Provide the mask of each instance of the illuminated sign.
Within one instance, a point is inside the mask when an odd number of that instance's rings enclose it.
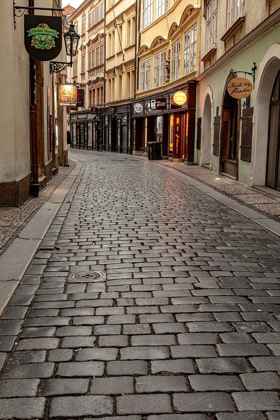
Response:
[[[72,106],[76,106],[77,100],[77,85],[75,84],[60,84],[59,87],[59,104],[61,105]]]
[[[187,96],[185,92],[181,91],[178,91],[174,94],[173,99],[174,103],[177,105],[181,106],[185,104],[187,100]]]
[[[233,79],[228,83],[227,89],[229,94],[229,95],[233,97],[233,98],[240,99],[248,97],[251,93],[253,89],[253,85],[252,84],[248,79],[242,77],[238,77]]]

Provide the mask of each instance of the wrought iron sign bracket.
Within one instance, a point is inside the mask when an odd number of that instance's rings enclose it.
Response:
[[[244,73],[246,77],[247,74],[251,76],[252,76],[253,80],[253,83],[255,83],[255,74],[257,67],[255,62],[253,63],[252,72],[240,71],[236,71],[232,69],[231,68],[230,73]]]
[[[16,29],[16,17],[22,17],[27,10],[37,10],[52,11],[52,16],[54,12],[55,11],[62,11],[65,9],[61,8],[48,8],[40,7],[22,6],[16,6],[14,0],[14,29]]]
[[[66,62],[50,61],[50,74],[56,73],[60,73],[62,71],[67,69],[67,67],[72,67],[72,61],[70,62]]]

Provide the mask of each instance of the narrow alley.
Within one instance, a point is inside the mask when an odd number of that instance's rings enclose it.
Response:
[[[81,165],[81,169],[0,321],[0,361],[3,366],[0,383],[0,419],[25,419],[182,420],[280,420],[279,388],[280,348],[280,238],[189,183],[184,175],[156,163],[132,156],[82,151],[71,151],[71,158]]]

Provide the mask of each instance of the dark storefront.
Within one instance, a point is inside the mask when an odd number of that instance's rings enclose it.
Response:
[[[100,110],[93,114],[90,110],[86,111],[79,111],[70,113],[70,123],[71,143],[71,147],[81,149],[103,151],[102,130],[102,121],[100,117]]]
[[[192,81],[167,91],[159,95],[151,96],[135,101],[132,105],[132,129],[133,153],[147,153],[147,143],[154,141],[162,141],[162,156],[174,160],[183,160],[190,164],[194,163],[195,116],[196,100],[196,82]],[[187,99],[183,105],[176,105],[174,101],[174,94],[179,91],[185,92]]]
[[[124,105],[116,106],[103,109],[102,116],[103,124],[103,128],[104,150],[111,152],[130,154],[132,153],[131,134],[131,104],[126,104]]]

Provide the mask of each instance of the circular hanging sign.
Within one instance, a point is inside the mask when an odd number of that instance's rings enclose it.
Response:
[[[173,99],[175,104],[180,105],[180,106],[185,104],[187,100],[187,96],[185,92],[181,91],[178,91],[174,94]]]
[[[238,77],[233,79],[228,83],[227,89],[229,94],[229,95],[233,97],[233,98],[240,99],[248,97],[251,93],[253,89],[253,86],[251,82],[247,79],[243,77]]]
[[[134,109],[135,113],[141,113],[143,110],[143,105],[140,103],[135,103],[134,105]]]

